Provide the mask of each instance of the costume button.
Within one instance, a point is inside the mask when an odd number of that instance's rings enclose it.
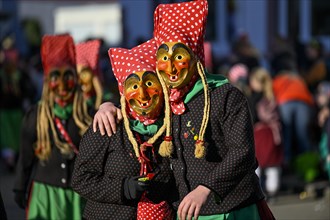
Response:
[[[66,179],[64,178],[62,178],[61,181],[64,185],[66,183]]]
[[[66,164],[65,163],[61,163],[61,168],[65,169],[66,168]]]

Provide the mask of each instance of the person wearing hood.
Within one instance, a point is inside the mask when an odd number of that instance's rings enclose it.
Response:
[[[63,35],[45,35],[42,40],[41,53],[44,72],[44,78],[43,91],[41,100],[26,113],[21,130],[21,143],[14,187],[15,199],[16,203],[22,208],[26,208],[26,219],[81,219],[81,215],[84,202],[82,198],[71,189],[71,180],[74,163],[77,154],[79,150],[79,143],[82,135],[86,130],[92,120],[86,109],[82,94],[77,81],[76,62],[74,42],[70,35],[65,34]]]
[[[94,133],[91,126],[87,131],[81,141],[79,154],[75,166],[72,184],[74,190],[87,199],[84,218],[89,219],[107,219],[111,218],[122,219],[171,219],[174,215],[171,203],[177,200],[177,196],[173,174],[170,168],[169,159],[161,157],[158,152],[163,151],[166,146],[162,143],[161,138],[168,133],[167,126],[169,122],[170,107],[166,104],[164,109],[164,98],[168,100],[165,84],[159,80],[155,71],[155,57],[156,45],[153,39],[131,49],[112,48],[108,51],[114,73],[118,82],[118,86],[121,97],[121,112],[124,120],[119,124],[117,133],[110,137],[102,136],[100,132]]]

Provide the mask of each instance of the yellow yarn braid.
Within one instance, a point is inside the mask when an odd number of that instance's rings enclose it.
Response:
[[[198,60],[197,64],[197,68],[203,84],[204,90],[205,101],[204,102],[204,108],[203,113],[204,113],[201,126],[200,129],[198,139],[196,142],[195,147],[195,157],[197,158],[201,158],[205,156],[205,149],[204,136],[209,119],[210,109],[210,97],[208,85],[206,79],[206,77],[203,66]]]

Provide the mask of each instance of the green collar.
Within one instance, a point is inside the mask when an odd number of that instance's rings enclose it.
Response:
[[[95,96],[91,96],[93,97],[89,97],[89,98],[85,100],[87,105],[87,106],[92,107],[90,106],[94,106],[96,98]]]
[[[210,90],[221,86],[229,82],[228,79],[223,76],[224,75],[211,74],[207,72],[205,72],[207,83]],[[203,84],[201,79],[198,79],[194,86],[189,93],[188,92],[185,98],[184,103],[188,103],[190,101],[195,97],[201,93],[203,89],[204,89]]]
[[[159,119],[153,124],[147,125],[145,125],[138,120],[129,119],[131,129],[137,132],[142,135],[153,136],[159,129],[163,124],[163,118]]]
[[[64,107],[62,107],[55,103],[54,108],[54,112],[55,116],[61,119],[65,119],[65,120],[69,118],[72,114],[73,109],[73,105],[72,103],[67,105]]]

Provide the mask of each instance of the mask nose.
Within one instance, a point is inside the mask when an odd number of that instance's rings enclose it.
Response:
[[[140,101],[143,101],[144,102],[149,100],[150,98],[147,92],[146,93],[146,88],[144,86],[140,86],[139,89],[139,97]]]

